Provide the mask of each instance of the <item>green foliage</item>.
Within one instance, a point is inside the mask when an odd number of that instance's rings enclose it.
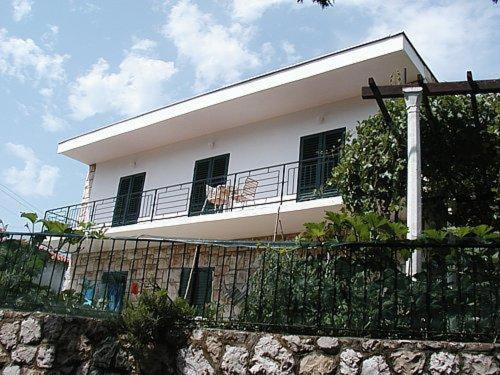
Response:
[[[32,241],[28,242],[20,240],[6,239],[0,243],[0,296],[7,293],[11,295],[17,295],[23,291],[29,289],[35,278],[41,271],[49,257],[48,253],[38,250],[38,243]]]
[[[390,335],[389,330],[399,330],[405,333],[427,331],[470,332],[476,330],[485,334],[499,328],[497,318],[500,308],[493,303],[497,290],[497,277],[499,273],[498,248],[484,248],[479,251],[468,248],[458,248],[451,246],[443,248],[423,248],[424,258],[421,271],[410,275],[404,266],[412,251],[404,248],[397,249],[382,246],[351,249],[338,245],[326,245],[324,250],[312,249],[278,250],[268,249],[259,258],[260,266],[250,279],[248,301],[241,306],[240,318],[242,322],[286,325],[324,327],[336,327],[340,332],[347,328],[369,335],[375,329]]]
[[[364,214],[352,215],[345,213],[332,212],[326,211],[325,221],[317,223],[304,223],[305,230],[298,239],[305,239],[311,241],[318,241],[322,242],[327,241],[344,242],[376,241],[399,240],[406,238],[407,228],[402,222],[391,222],[386,218],[376,213],[370,212]]]
[[[189,317],[193,316],[194,312],[187,302],[181,299],[171,300],[166,290],[158,290],[153,292],[147,291],[140,294],[137,301],[133,303],[129,303],[122,312],[123,325],[130,338],[136,346],[145,347],[166,346],[170,348],[177,348],[180,340],[191,323]]]
[[[146,291],[140,294],[136,302],[128,304],[122,312],[120,325],[139,361],[142,373],[149,374],[175,374],[175,355],[178,349],[185,345],[189,331],[192,327],[192,318],[195,313],[193,309],[186,301],[179,298],[174,301],[170,299],[166,290],[158,290],[154,291]]]
[[[421,107],[422,180],[423,202],[423,216],[427,227],[438,227],[486,224],[498,226],[499,214],[497,200],[500,196],[499,182],[500,159],[498,155],[500,136],[500,95],[478,95],[479,124],[475,124],[469,98],[462,96],[435,97],[430,99],[432,117]],[[339,165],[334,169],[330,183],[338,188],[349,211],[356,213],[373,211],[394,219],[398,218],[405,205],[406,187],[406,153],[407,135],[405,103],[401,100],[385,102],[393,123],[386,125],[380,113],[359,123],[357,127],[357,137],[348,141],[344,149]]]

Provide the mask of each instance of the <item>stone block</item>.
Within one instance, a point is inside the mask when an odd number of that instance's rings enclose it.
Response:
[[[34,361],[37,350],[37,346],[18,345],[11,353],[11,357],[14,362],[24,364],[30,364]]]
[[[21,326],[19,338],[21,343],[26,344],[35,344],[39,342],[41,338],[42,328],[39,320],[32,317],[30,317],[22,321]]]
[[[21,375],[21,370],[20,366],[16,365],[9,365],[3,369],[2,375]]]
[[[20,326],[19,322],[15,321],[10,323],[5,323],[1,326],[0,331],[0,343],[4,345],[5,348],[9,350],[17,344],[17,335],[19,331]]]
[[[431,375],[444,375],[459,374],[459,360],[458,356],[450,353],[444,352],[440,352],[436,353],[432,353],[429,364],[429,371]]]
[[[378,355],[380,356],[374,356],[363,361],[361,371],[361,375],[390,375],[390,371],[389,367],[384,358],[385,357]]]
[[[43,368],[51,368],[53,365],[55,360],[56,352],[55,347],[52,345],[43,345],[38,348],[36,363],[38,367]]]
[[[415,352],[411,351],[401,350],[391,354],[391,358],[393,359],[393,369],[396,373],[400,374],[411,375],[422,374],[424,369],[425,363],[426,358],[424,353],[420,352]]]
[[[356,375],[359,369],[359,365],[362,358],[362,354],[352,349],[347,349],[342,351],[340,355],[340,366],[339,373],[342,375]]]
[[[463,364],[462,371],[464,374],[477,375],[489,375],[500,374],[500,369],[494,357],[481,354],[470,354],[466,353],[462,354]]]
[[[333,374],[336,368],[335,358],[321,354],[312,353],[302,358],[301,362],[300,360],[299,374],[304,375],[326,375]]]
[[[205,358],[201,349],[197,349],[191,346],[180,350],[177,357],[177,367],[179,372],[184,375],[215,375],[215,371],[210,364],[206,358]]]
[[[257,342],[254,348],[254,354],[251,360],[251,367],[249,371],[252,374],[284,375],[292,373],[295,366],[295,361],[292,353],[285,348],[282,344],[271,335],[265,335]]]
[[[249,356],[248,350],[244,347],[234,346],[227,346],[224,354],[222,358],[221,369],[225,374],[237,375],[246,373],[247,365],[248,360]]]
[[[318,348],[326,352],[332,352],[337,349],[339,348],[339,341],[337,338],[329,337],[319,337],[316,342]]]

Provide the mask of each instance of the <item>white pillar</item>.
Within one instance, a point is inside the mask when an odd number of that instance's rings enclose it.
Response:
[[[420,236],[422,229],[421,185],[421,154],[420,131],[420,117],[419,110],[422,93],[422,87],[409,87],[403,89],[404,97],[407,110],[407,126],[408,130],[407,139],[407,225],[409,229],[407,239],[414,240]],[[412,252],[412,255],[407,264],[407,273],[413,275],[421,271],[422,257],[422,252],[418,250]]]
[[[412,240],[418,238],[422,230],[421,184],[421,155],[420,132],[420,117],[419,110],[422,93],[422,87],[409,87],[403,89],[407,110],[407,125],[408,129],[407,142],[407,225],[409,230],[407,238]]]

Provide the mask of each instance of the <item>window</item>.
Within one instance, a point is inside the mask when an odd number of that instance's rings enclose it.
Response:
[[[85,278],[83,282],[82,289],[83,305],[97,307],[101,308],[104,307],[109,311],[116,312],[120,312],[123,307],[123,300],[125,295],[127,276],[127,271],[114,271],[112,272],[103,272],[101,281],[90,278],[89,279]]]
[[[297,201],[301,201],[325,197],[330,197],[336,195],[336,189],[332,186],[326,186],[326,182],[329,178],[332,170],[339,160],[341,149],[345,140],[345,128],[334,130],[307,136],[301,137],[300,148]]]
[[[127,277],[127,272],[104,272],[102,276],[102,280],[104,292],[104,300],[106,304],[108,311],[116,312],[120,312],[123,307],[123,300],[125,293]]]
[[[199,309],[203,309],[204,305],[211,301],[212,287],[212,276],[213,268],[196,268],[192,274],[191,287],[188,292],[187,299],[191,305]],[[190,275],[191,275],[191,268],[182,268],[180,281],[179,294],[181,298],[185,297]]]
[[[116,226],[132,224],[136,223],[140,215],[140,211],[145,177],[145,173],[138,174],[124,177],[120,179],[115,205],[113,216],[112,225]]]
[[[209,185],[213,187],[227,183],[226,182],[230,154],[221,155],[196,161],[194,169],[189,211],[189,215],[198,215],[204,213],[214,212],[214,206],[209,203],[205,204],[206,194],[206,185]],[[205,208],[202,213],[203,206],[205,206]]]

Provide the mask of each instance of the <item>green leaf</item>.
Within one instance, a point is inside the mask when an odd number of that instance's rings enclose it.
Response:
[[[31,212],[22,212],[21,215],[22,218],[26,218],[28,220],[33,224],[37,223],[38,217],[37,213]]]

